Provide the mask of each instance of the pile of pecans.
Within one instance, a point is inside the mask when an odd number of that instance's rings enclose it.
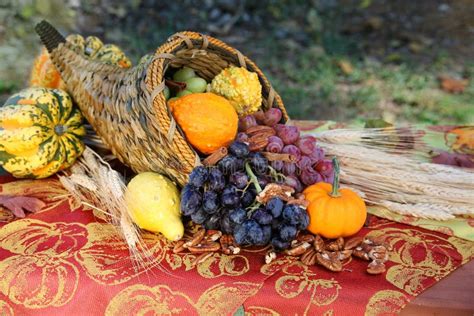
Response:
[[[343,271],[343,263],[352,256],[368,261],[367,273],[372,274],[380,274],[386,271],[385,263],[389,257],[388,252],[391,248],[382,241],[374,238],[366,237],[355,237],[345,240],[341,237],[334,240],[325,240],[321,236],[308,233],[300,233],[292,243],[291,248],[284,251],[284,254],[291,256],[298,257],[304,264],[309,266],[317,264],[322,266],[331,271],[338,272]],[[214,253],[220,251],[228,255],[240,253],[240,247],[236,244],[232,235],[226,235],[219,231],[215,230],[207,230],[200,228],[191,236],[180,240],[175,243],[173,250],[175,254],[182,253],[187,251],[198,256],[194,261],[194,265],[204,262],[208,258]],[[269,263],[276,259],[277,255],[274,251],[268,251],[265,257],[265,263]]]
[[[172,252],[176,254],[185,252],[186,250],[194,254],[198,255],[194,263],[197,264],[204,261],[214,253],[220,250],[225,254],[236,254],[240,253],[240,247],[237,246],[232,235],[223,235],[221,231],[215,230],[206,230],[203,228],[199,228],[191,237],[182,239],[176,242]]]
[[[309,266],[317,264],[322,266],[331,271],[338,272],[343,271],[343,262],[353,256],[370,262],[366,271],[370,274],[380,274],[386,271],[385,263],[388,259],[388,254],[389,246],[385,244],[381,241],[373,238],[355,237],[345,240],[341,237],[334,240],[324,240],[320,235],[304,234],[300,234],[293,242],[291,248],[285,251],[287,255],[299,257],[302,263]],[[266,255],[266,263],[270,262],[277,256],[270,253]]]

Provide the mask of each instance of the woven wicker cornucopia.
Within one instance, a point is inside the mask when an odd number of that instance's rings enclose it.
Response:
[[[70,44],[48,23],[44,21],[37,25],[36,29],[48,51],[53,62],[60,72],[69,92],[85,116],[104,143],[120,161],[129,166],[136,172],[154,171],[166,174],[182,185],[186,182],[189,174],[195,166],[200,164],[200,158],[188,143],[179,129],[168,108],[163,91],[165,86],[164,75],[169,66],[178,67],[187,66],[194,69],[198,75],[209,81],[223,69],[231,65],[238,65],[257,73],[262,86],[263,108],[277,107],[282,110],[285,122],[288,118],[281,99],[258,67],[250,60],[237,50],[214,38],[192,32],[181,32],[170,37],[163,45],[158,48],[153,56],[145,56],[136,67],[128,69],[107,65],[100,62],[87,60],[73,50]]]

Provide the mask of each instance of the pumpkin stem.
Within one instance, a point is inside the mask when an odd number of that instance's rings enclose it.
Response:
[[[256,188],[257,194],[261,192],[262,190],[261,186],[259,185],[257,177],[256,177],[251,168],[249,164],[250,163],[245,163],[245,169],[250,179],[250,182],[252,182]]]
[[[339,188],[339,178],[340,168],[338,160],[335,156],[332,159],[332,161],[334,176],[332,187],[332,191],[330,194],[330,196],[335,197],[340,197]]]

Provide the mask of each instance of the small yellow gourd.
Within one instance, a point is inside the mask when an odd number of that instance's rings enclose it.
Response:
[[[160,174],[151,172],[145,172],[137,175],[128,183],[125,198],[128,210],[133,220],[140,228],[157,233],[162,233],[168,240],[175,241],[181,239],[184,233],[184,227],[181,221],[180,204],[180,197],[179,192],[176,186],[172,181]]]
[[[232,66],[224,69],[216,76],[214,78],[211,83],[211,91],[228,99],[237,112],[239,116],[243,116],[254,113],[260,109],[262,102],[262,87],[259,81],[258,76],[255,72],[251,72],[242,67],[236,67]]]

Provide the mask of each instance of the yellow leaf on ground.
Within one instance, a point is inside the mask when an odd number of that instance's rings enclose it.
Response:
[[[346,75],[350,75],[354,70],[352,65],[349,61],[345,60],[341,60],[337,63],[342,72]]]

